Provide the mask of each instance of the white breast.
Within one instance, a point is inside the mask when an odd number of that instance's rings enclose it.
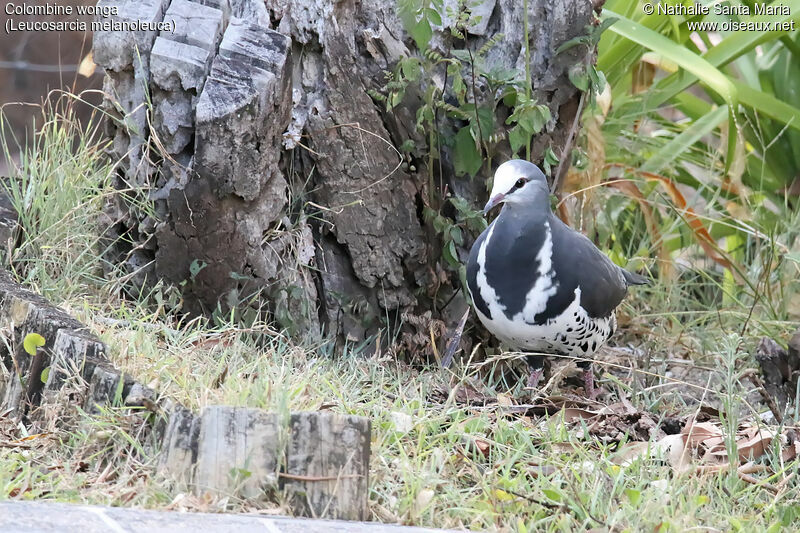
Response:
[[[502,313],[492,312],[491,319],[476,309],[477,315],[486,328],[505,344],[514,349],[547,353],[555,353],[576,356],[590,356],[606,342],[616,327],[616,319],[613,313],[608,317],[596,319],[589,317],[584,308],[580,306],[581,288],[577,287],[574,299],[562,313],[543,324],[536,324],[523,320],[519,313],[510,320]]]

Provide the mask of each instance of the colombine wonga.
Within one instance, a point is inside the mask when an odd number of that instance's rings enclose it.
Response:
[[[548,183],[540,168],[526,161],[512,160],[500,165],[495,174],[493,188],[484,213],[501,204],[503,210],[474,243],[467,264],[467,285],[476,312],[483,325],[504,344],[513,349],[536,352],[526,357],[530,370],[528,387],[537,388],[543,372],[545,354],[559,354],[576,358],[584,371],[585,392],[590,398],[596,396],[591,365],[592,357],[616,329],[615,309],[624,298],[629,286],[647,284],[648,279],[618,267],[585,237],[567,226],[551,212]]]

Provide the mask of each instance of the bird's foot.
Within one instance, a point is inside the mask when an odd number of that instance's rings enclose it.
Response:
[[[544,368],[537,368],[531,370],[526,384],[527,389],[537,390],[542,377],[544,372]]]

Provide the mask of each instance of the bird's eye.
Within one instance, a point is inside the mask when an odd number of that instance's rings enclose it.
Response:
[[[526,184],[526,180],[523,178],[519,178],[516,182],[514,186],[515,189],[518,189],[522,187]]]

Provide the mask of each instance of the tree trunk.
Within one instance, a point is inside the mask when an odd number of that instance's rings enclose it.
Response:
[[[385,77],[405,57],[421,58],[461,57],[466,103],[491,100],[495,96],[481,72],[473,76],[471,61],[481,60],[486,68],[514,69],[517,79],[525,79],[524,4],[521,0],[485,0],[472,8],[473,20],[458,26],[456,0],[446,0],[424,54],[405,30],[393,0],[266,0],[170,0],[99,1],[117,9],[111,19],[173,22],[172,30],[95,33],[94,58],[106,71],[107,108],[117,119],[108,122],[112,155],[120,160],[118,186],[127,191],[106,208],[112,223],[113,261],[125,265],[137,287],[162,279],[180,288],[185,312],[196,313],[267,306],[273,318],[295,334],[315,337],[324,332],[356,343],[404,319],[426,335],[434,323],[457,321],[466,304],[456,267],[442,259],[443,235],[425,214],[432,209],[457,225],[460,219],[445,195],[456,194],[476,207],[486,200],[486,180],[493,170],[486,161],[477,177],[456,176],[458,154],[453,149],[453,134],[472,119],[446,113],[446,106],[437,106],[435,132],[416,130],[417,112],[426,102],[432,84],[440,89],[433,99],[458,106],[452,78],[445,82],[444,65],[423,73],[419,82],[408,84],[389,110],[383,98],[393,90]],[[567,77],[570,67],[588,63],[587,46],[577,46],[557,54],[558,46],[585,33],[593,17],[591,4],[583,0],[528,0],[531,97],[548,108],[552,117],[532,142],[532,160],[539,162],[549,147],[560,156],[581,95]],[[491,122],[494,136],[481,142],[495,161],[510,157],[505,120],[512,110],[500,103]],[[452,245],[464,259],[475,231]],[[452,34],[450,26],[467,30],[462,39]],[[432,159],[427,144],[432,138],[437,143]],[[458,53],[469,49],[471,60]]]

